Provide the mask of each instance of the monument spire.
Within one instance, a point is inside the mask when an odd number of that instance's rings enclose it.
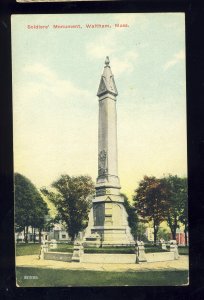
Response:
[[[100,82],[98,91],[97,96],[99,96],[99,97],[105,93],[109,92],[111,94],[115,96],[119,95],[118,94],[114,79],[114,77],[111,70],[110,65],[109,66],[110,62],[108,55],[105,60],[105,64],[103,73],[101,77],[101,81]]]
[[[110,57],[106,56],[105,65],[107,65],[108,66],[110,62],[109,58]]]

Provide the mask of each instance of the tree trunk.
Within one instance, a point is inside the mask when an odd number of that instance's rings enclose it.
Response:
[[[171,233],[172,231],[172,239],[175,240],[176,240],[176,230],[177,226],[174,225],[172,228]]]
[[[34,240],[33,236],[34,232],[33,234],[34,231],[34,228],[32,226],[32,243]]]
[[[41,233],[42,229],[39,229],[39,243],[41,243]]]
[[[185,223],[184,234],[185,232],[185,246],[189,245],[188,244],[187,237],[187,227]]]
[[[172,222],[170,217],[168,217],[168,224],[170,228],[172,236],[172,239],[175,240],[176,240],[176,234],[177,224],[177,220],[174,220],[174,223]]]
[[[154,245],[156,245],[157,237],[158,229],[155,223],[155,221],[153,226],[154,230]]]
[[[36,236],[35,227],[34,229],[34,233],[33,240],[35,244],[36,241]]]
[[[25,243],[28,243],[28,226],[26,226],[25,239]]]

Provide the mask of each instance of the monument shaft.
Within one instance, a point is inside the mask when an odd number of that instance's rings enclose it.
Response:
[[[97,94],[99,98],[99,117],[98,140],[98,175],[96,189],[100,189],[101,187],[110,188],[114,188],[119,189],[120,187],[118,175],[118,171],[117,144],[117,125],[116,102],[117,90],[115,84],[113,76],[109,64],[109,60],[106,60],[106,63]]]

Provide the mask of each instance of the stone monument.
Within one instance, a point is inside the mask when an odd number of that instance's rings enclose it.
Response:
[[[118,94],[113,75],[110,66],[110,62],[108,57],[106,57],[104,70],[101,79],[97,95],[99,98],[99,112],[98,135],[98,175],[95,188],[96,190],[96,197],[92,201],[93,206],[89,215],[89,223],[85,233],[84,241],[87,245],[92,235],[96,233],[100,235],[101,246],[116,245],[135,245],[135,243],[129,227],[127,218],[128,218],[124,205],[124,199],[120,192],[121,187],[118,175],[117,143],[117,126],[116,103],[116,98]]]

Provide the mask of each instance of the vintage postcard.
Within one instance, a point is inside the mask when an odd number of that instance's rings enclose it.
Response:
[[[188,236],[187,147],[186,116],[185,24],[185,13],[110,13],[108,14],[12,15],[12,60],[15,204],[16,286],[22,287],[113,286],[176,286],[188,284],[189,247]]]

